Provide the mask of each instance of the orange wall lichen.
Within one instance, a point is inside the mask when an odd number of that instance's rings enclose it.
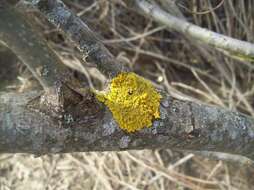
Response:
[[[114,118],[122,129],[128,132],[134,132],[139,130],[143,128],[152,126],[152,121],[155,119],[160,118],[160,113],[159,111],[161,95],[159,94],[150,82],[143,78],[133,73],[121,73],[111,80],[109,91],[108,92],[100,93],[96,95],[97,99],[105,104],[109,108],[112,113]]]

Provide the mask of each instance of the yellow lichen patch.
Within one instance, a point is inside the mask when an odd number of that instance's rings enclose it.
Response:
[[[151,127],[153,119],[160,118],[160,114],[159,109],[161,96],[155,89],[150,82],[139,76],[133,73],[122,73],[112,79],[110,86],[109,91],[104,93],[97,93],[97,99],[105,104],[111,111],[115,119],[118,123],[120,127],[124,130],[128,132],[134,132],[139,130],[145,127]]]

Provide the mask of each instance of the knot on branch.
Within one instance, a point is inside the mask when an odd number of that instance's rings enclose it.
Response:
[[[73,80],[72,82],[63,83],[59,81],[56,87],[45,92],[36,98],[29,102],[28,106],[29,108],[47,115],[54,118],[58,122],[60,126],[68,127],[82,124],[93,121],[93,118],[98,118],[99,110],[102,109],[98,103],[93,93],[87,89],[81,88],[77,81]]]

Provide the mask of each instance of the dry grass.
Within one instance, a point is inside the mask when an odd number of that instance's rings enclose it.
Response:
[[[158,88],[162,88],[174,96],[195,101],[200,101],[243,112],[253,116],[253,96],[254,92],[253,83],[253,64],[245,61],[237,61],[210,48],[202,45],[176,33],[169,31],[125,5],[128,0],[123,1],[119,0],[65,0],[66,4],[72,8],[80,17],[85,19],[90,27],[102,38],[107,46],[116,57],[139,74],[151,80]],[[19,189],[112,189],[223,189],[252,189],[253,183],[253,174],[249,168],[225,163],[218,161],[212,161],[189,154],[176,153],[169,150],[158,150],[152,151],[144,150],[140,151],[93,153],[80,153],[57,155],[51,155],[35,158],[29,155],[0,155],[0,190]],[[200,1],[196,0],[181,0],[179,6],[188,20],[200,26],[240,39],[254,42],[254,0],[226,0],[218,7],[221,0]],[[85,68],[78,62],[81,58],[67,40],[60,34],[43,20],[37,19],[37,25],[44,29],[44,35],[69,66],[77,65],[86,77],[86,81],[91,87],[102,88],[106,79],[88,63]],[[19,79],[22,83],[21,90],[25,89],[27,75],[20,75]],[[166,0],[157,0],[167,11]]]

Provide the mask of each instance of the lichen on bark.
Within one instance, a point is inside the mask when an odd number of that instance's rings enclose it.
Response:
[[[146,127],[151,127],[154,119],[160,118],[160,111],[159,111],[161,95],[159,94],[150,82],[143,78],[133,73],[124,72],[120,74],[113,78],[110,84],[109,90],[105,92],[97,92],[97,99],[105,104],[109,108],[112,113],[114,118],[118,123],[120,128],[128,132],[134,132]]]

